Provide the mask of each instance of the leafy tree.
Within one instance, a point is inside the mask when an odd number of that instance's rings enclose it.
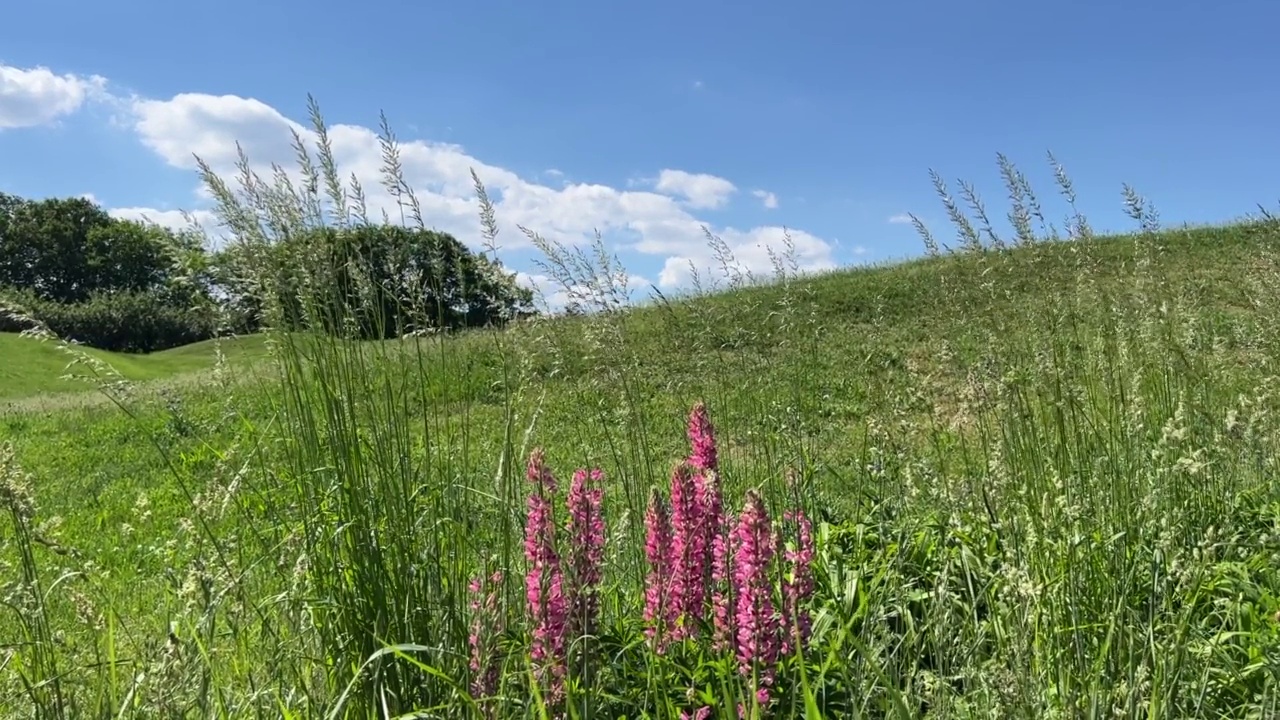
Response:
[[[236,243],[210,254],[196,236],[113,217],[85,198],[55,198],[35,201],[0,193],[0,290],[17,299],[58,333],[101,348],[147,351],[207,338],[218,326],[242,333],[260,330],[270,310],[272,323],[290,329],[310,327],[368,338],[383,338],[431,328],[449,329],[497,324],[532,312],[532,292],[515,285],[512,274],[446,233],[387,224],[316,228],[265,244]]]
[[[93,202],[83,198],[53,198],[34,201],[0,193],[0,286],[24,290],[43,300],[64,303],[83,302],[96,292],[154,290],[169,281],[174,270],[170,252],[172,234],[161,228],[113,218]]]
[[[163,291],[120,291],[94,292],[86,301],[77,303],[60,303],[41,300],[23,292],[10,292],[7,300],[14,302],[60,337],[103,350],[144,353],[190,344],[212,337],[218,328],[218,314],[208,305],[174,303]],[[29,321],[0,312],[0,332],[20,332],[29,328]]]
[[[0,193],[0,293],[48,326],[55,334],[104,349],[142,352],[180,345],[210,337],[217,327],[206,253],[202,245],[193,235],[174,233],[161,227],[111,217],[102,208],[85,198],[54,198],[35,201]],[[0,323],[0,332],[25,329],[21,322],[10,318]]]
[[[497,324],[532,311],[532,293],[514,283],[512,275],[488,257],[475,253],[448,233],[386,224],[314,229],[268,246],[233,246],[219,252],[214,260],[219,291],[232,314],[261,323],[268,299],[277,316],[272,320],[291,328],[303,326],[322,327],[331,332],[349,331],[342,326],[352,322],[358,336],[386,338],[429,328],[457,328]]]

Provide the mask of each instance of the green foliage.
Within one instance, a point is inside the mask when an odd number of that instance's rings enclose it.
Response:
[[[256,330],[266,323],[289,329],[313,328],[363,338],[389,338],[432,328],[453,329],[505,324],[508,319],[531,312],[532,292],[515,285],[510,276],[485,255],[474,253],[454,237],[444,232],[386,224],[370,225],[361,224],[342,228],[322,228],[301,231],[271,244],[252,246],[237,243],[214,255],[215,285],[225,296],[225,305],[237,326]]]
[[[168,251],[173,239],[165,230],[111,217],[92,201],[81,198],[55,198],[33,201],[0,194],[0,286],[25,290],[41,300],[62,303],[84,302],[94,293],[116,291],[144,292],[161,286],[172,278],[175,270]]]
[[[61,408],[100,405],[109,401],[95,390],[103,378],[94,375],[93,367],[110,367],[127,381],[159,386],[187,387],[207,381],[220,358],[242,375],[247,376],[263,365],[261,361],[267,352],[267,344],[262,336],[256,335],[205,341],[168,350],[144,354],[113,353],[86,347],[77,347],[72,367],[63,343],[8,333],[0,333],[0,407],[0,416],[5,413],[4,405],[21,405],[27,407],[43,407],[52,402]]]
[[[328,248],[331,266],[338,270],[333,284],[338,317],[354,315],[361,318],[362,337],[390,337],[428,328],[455,328],[505,324],[506,320],[531,309],[532,292],[516,286],[508,275],[484,255],[474,253],[454,237],[440,231],[385,225],[359,225],[341,230],[327,228],[303,236],[296,241]]]
[[[145,353],[187,345],[214,337],[219,319],[210,307],[173,302],[171,294],[156,290],[143,291],[96,291],[79,303],[17,301],[58,337],[94,348],[116,352]],[[22,321],[0,318],[0,332],[21,332],[27,329]]]
[[[0,313],[0,332],[27,331],[35,321],[61,337],[107,351],[146,352],[180,346],[212,337],[217,329],[216,309],[209,295],[203,248],[188,237],[154,226],[113,218],[91,201],[81,198],[28,200],[0,194],[0,299],[10,310]],[[16,309],[26,318],[15,318]]]
[[[0,596],[9,600],[0,622],[0,715],[16,717],[368,718],[434,716],[545,717],[547,706],[530,671],[520,520],[528,487],[521,468],[531,446],[544,447],[554,467],[599,466],[605,471],[608,539],[599,635],[580,640],[592,665],[574,670],[565,708],[567,717],[676,718],[708,707],[716,719],[755,709],[724,654],[683,645],[662,656],[647,647],[640,612],[644,499],[684,450],[682,426],[690,402],[705,398],[716,422],[726,496],[758,488],[773,512],[803,504],[819,522],[813,640],[786,661],[766,717],[1083,718],[1277,717],[1280,712],[1280,449],[1279,226],[1271,222],[1161,233],[1139,197],[1125,193],[1141,233],[1094,239],[1078,214],[1061,243],[1029,229],[1042,210],[1014,170],[1016,240],[1003,243],[946,199],[966,252],[895,266],[804,279],[783,271],[775,284],[665,302],[642,310],[612,309],[490,331],[360,342],[321,333],[272,330],[266,376],[224,371],[178,395],[132,385],[104,387],[126,413],[96,408],[0,415],[0,428],[16,447],[0,485]],[[473,616],[465,581],[502,569],[496,646],[503,674],[497,697],[472,697],[467,647]],[[353,271],[349,285],[306,285],[324,277],[319,261],[296,276],[299,314],[321,308],[353,326],[382,312]],[[288,213],[236,198],[208,176],[223,215],[245,236],[262,213],[288,228]],[[575,267],[548,274],[605,288],[626,282],[612,267],[588,279]],[[410,319],[433,310],[409,295]],[[326,170],[325,185],[344,195],[336,171]]]

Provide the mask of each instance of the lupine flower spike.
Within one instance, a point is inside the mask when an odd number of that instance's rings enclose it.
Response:
[[[815,552],[811,523],[802,510],[787,512],[784,518],[796,526],[795,546],[787,550],[785,559],[790,567],[790,577],[783,581],[784,607],[788,624],[783,652],[789,654],[793,649],[790,642],[798,642],[802,648],[810,636],[812,623],[809,611],[803,605],[812,594],[814,587],[812,564]]]
[[[719,471],[719,457],[715,430],[704,403],[698,401],[691,410],[687,427],[687,434],[691,451],[689,463],[699,471],[694,478],[700,517],[700,547],[704,560],[702,564],[704,600],[710,601],[714,633],[713,646],[719,651],[725,651],[736,642],[736,613],[732,571],[734,560],[733,540],[731,536],[734,519],[725,513]]]
[[[496,571],[487,580],[482,576],[474,577],[469,586],[472,596],[471,607],[473,616],[469,640],[470,650],[470,668],[472,672],[471,693],[478,700],[492,697],[497,693],[499,682],[499,666],[494,640],[502,631],[498,609],[498,591],[503,579],[502,571]]]
[[[772,684],[773,670],[781,651],[781,624],[773,601],[770,566],[775,554],[776,538],[762,498],[756,490],[750,490],[735,532],[735,551],[734,576],[736,599],[737,657],[741,674],[756,679],[758,692],[763,704],[768,698],[768,687]]]
[[[711,422],[704,402],[699,402],[694,405],[689,418],[687,432],[692,451],[690,459],[690,463],[700,470],[719,471],[718,452],[714,427]]]
[[[529,497],[525,537],[525,551],[529,566],[526,578],[526,599],[533,628],[530,655],[535,671],[547,686],[549,702],[557,702],[563,694],[567,621],[567,611],[560,558],[556,548],[552,498],[556,490],[555,478],[545,466],[543,452],[539,449],[533,452],[528,463],[527,478],[534,487]]]
[[[567,530],[571,539],[569,551],[569,619],[571,638],[580,638],[594,633],[599,609],[598,587],[601,580],[605,537],[603,509],[602,471],[598,469],[588,470],[578,469],[573,476],[567,500],[569,515]]]
[[[645,592],[644,619],[646,623],[646,635],[652,640],[654,650],[660,653],[665,649],[671,612],[669,593],[671,581],[671,538],[672,534],[670,512],[665,500],[656,490],[651,493],[645,517],[646,540],[645,552],[648,569]]]
[[[733,539],[735,519],[732,514],[724,511],[718,473],[710,472],[703,479],[703,527],[710,556],[708,585],[713,631],[713,648],[720,652],[728,650],[736,640],[736,614],[733,572],[735,545]]]
[[[707,594],[706,589],[707,569],[710,559],[706,533],[703,523],[700,494],[694,480],[694,468],[684,462],[675,468],[671,476],[672,576],[670,597],[676,622],[672,630],[674,639],[693,637],[703,617]]]

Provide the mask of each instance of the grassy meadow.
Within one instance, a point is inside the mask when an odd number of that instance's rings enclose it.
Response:
[[[137,358],[88,353],[72,372],[92,372],[101,402],[68,401],[62,368],[83,351],[48,338],[0,336],[0,503],[0,718],[766,717],[846,718],[1280,718],[1280,335],[1280,223],[1268,218],[1222,227],[1162,229],[1144,200],[1127,192],[1134,233],[1100,238],[1077,213],[1060,234],[1049,226],[1020,174],[1010,173],[1015,237],[993,238],[980,211],[967,218],[945,196],[963,247],[906,263],[803,277],[782,254],[768,283],[741,276],[731,261],[696,292],[628,309],[615,303],[623,280],[608,256],[543,244],[548,271],[567,289],[592,288],[588,315],[522,321],[505,328],[368,343],[283,331]],[[773,640],[739,623],[727,646],[717,643],[715,607],[694,608],[680,637],[663,644],[646,609],[655,584],[654,509],[674,510],[677,463],[690,455],[689,416],[702,401],[714,426],[724,509],[737,514],[758,494],[777,534],[759,602],[772,609]],[[539,549],[564,561],[566,588],[588,588],[583,631],[546,645],[548,587],[526,583],[526,521],[543,497],[559,534]],[[564,498],[576,469],[601,469],[600,578],[587,582],[579,515]],[[562,488],[555,497],[525,476],[536,447]],[[207,177],[226,218],[250,200]],[[811,574],[794,616],[786,602]],[[786,652],[761,651],[782,633]],[[812,524],[811,558],[801,523]]]

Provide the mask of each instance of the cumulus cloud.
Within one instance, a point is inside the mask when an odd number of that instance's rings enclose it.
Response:
[[[695,174],[680,170],[663,169],[660,173],[654,188],[658,193],[683,197],[690,208],[697,209],[712,209],[721,207],[728,203],[729,197],[738,189],[729,180],[712,175],[699,173]]]
[[[745,229],[713,226],[695,215],[694,210],[723,207],[737,188],[728,179],[665,168],[649,186],[622,189],[600,184],[560,181],[554,187],[478,159],[456,144],[416,139],[400,139],[400,160],[406,182],[416,191],[427,225],[450,233],[475,248],[482,244],[471,169],[479,175],[495,204],[502,232],[499,237],[503,251],[516,250],[531,244],[516,226],[527,227],[547,239],[575,247],[590,242],[598,231],[613,251],[658,256],[660,287],[669,288],[680,285],[683,276],[667,267],[711,267],[716,264],[705,234],[708,229],[728,246],[744,267],[760,273],[770,270],[769,249],[781,252],[783,229],[772,225]],[[262,176],[269,177],[272,161],[291,168],[295,162],[292,132],[297,132],[307,143],[316,141],[311,130],[259,100],[232,95],[185,93],[167,100],[139,99],[132,102],[132,125],[142,143],[172,167],[194,169],[196,154],[225,178],[234,175],[237,140]],[[343,176],[356,175],[367,194],[371,214],[385,210],[393,219],[400,217],[395,200],[381,185],[382,152],[376,131],[361,125],[335,124],[328,127],[334,155]],[[792,230],[799,262],[805,271],[832,267],[832,245],[807,232]]]
[[[774,259],[788,252],[786,243],[789,236],[794,260],[801,271],[817,271],[835,268],[831,244],[807,232],[774,227],[762,227],[747,231],[728,228],[717,235],[730,252],[729,272],[759,276],[772,274],[774,267]],[[726,270],[712,248],[706,242],[682,253],[669,246],[655,244],[651,249],[656,254],[668,253],[658,279],[658,287],[667,288],[679,287],[689,284],[695,269],[701,278],[721,278]]]
[[[517,284],[533,291],[538,301],[544,304],[553,311],[563,310],[572,303],[585,304],[590,310],[597,307],[599,290],[579,285],[565,287],[549,276],[541,273],[517,272],[515,278]],[[653,286],[652,281],[640,275],[621,274],[613,280],[613,286],[630,302],[646,297]]]
[[[99,76],[58,75],[46,67],[24,69],[0,64],[0,130],[47,125],[80,109],[87,100],[105,95],[106,79]]]
[[[192,226],[181,210],[160,210],[143,207],[120,207],[108,209],[108,214],[117,218],[154,224],[177,231],[183,231],[188,229]],[[205,210],[193,210],[186,214],[204,229],[211,232],[217,228],[217,220],[212,212]]]
[[[912,222],[910,216],[905,213],[901,213],[890,216],[887,220],[888,223],[893,224],[909,224]]]
[[[776,209],[779,204],[777,196],[772,192],[767,191],[760,189],[752,191],[752,195],[761,200],[763,206],[767,209]]]

